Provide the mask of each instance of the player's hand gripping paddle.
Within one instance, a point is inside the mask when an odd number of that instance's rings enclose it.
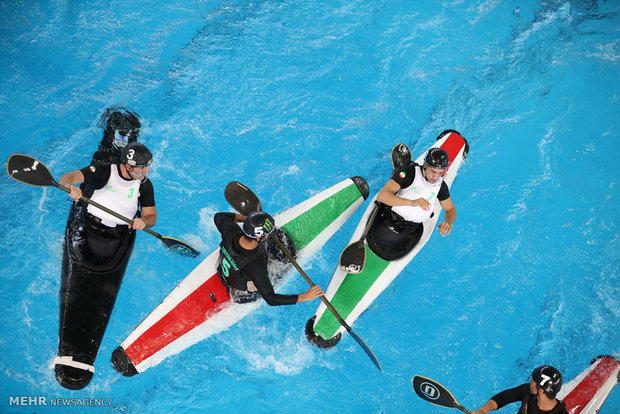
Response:
[[[12,154],[7,161],[7,173],[9,177],[17,181],[30,185],[42,187],[52,186],[61,189],[69,194],[71,189],[58,183],[53,177],[45,165],[35,158],[27,155],[17,154]],[[143,231],[151,235],[156,237],[163,243],[165,247],[181,255],[189,257],[196,257],[200,255],[198,251],[188,244],[180,240],[170,237],[164,236],[148,228],[144,228]],[[132,224],[134,220],[129,219],[110,209],[86,197],[82,196],[80,200],[86,203],[90,204],[127,223]]]
[[[246,186],[236,181],[232,181],[225,187],[225,197],[231,206],[241,214],[247,216],[250,212],[262,210],[261,204],[257,196]],[[374,353],[360,336],[355,332],[351,328],[338,313],[331,303],[323,296],[319,296],[323,302],[341,324],[358,343],[364,350],[378,369],[382,370],[380,363]],[[277,237],[272,233],[270,237],[293,265],[299,272],[310,286],[315,286],[315,285],[291,254]]]

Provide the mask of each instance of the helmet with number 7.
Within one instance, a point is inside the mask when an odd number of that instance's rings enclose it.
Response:
[[[544,365],[536,368],[532,373],[532,379],[537,385],[539,389],[543,389],[548,398],[553,398],[559,392],[562,386],[562,374],[555,368],[548,365]]]
[[[275,228],[275,221],[271,215],[261,211],[254,211],[249,213],[243,224],[243,231],[246,236],[255,239],[269,235]]]
[[[120,161],[133,167],[145,167],[150,165],[152,160],[152,155],[146,146],[141,143],[137,142],[131,142],[124,147],[121,153],[121,157]]]

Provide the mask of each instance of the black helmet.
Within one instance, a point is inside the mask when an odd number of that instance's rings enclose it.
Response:
[[[435,147],[428,150],[424,162],[427,165],[433,168],[439,168],[444,169],[448,168],[449,164],[449,157],[446,151],[441,148]]]
[[[554,398],[556,394],[560,391],[562,384],[562,375],[555,367],[544,365],[536,368],[532,373],[532,380],[536,383],[539,388],[544,390],[545,394],[550,398]]]
[[[152,159],[152,155],[148,148],[141,143],[137,142],[131,142],[124,147],[121,153],[121,163],[125,163],[133,167],[144,167],[150,165]]]
[[[243,231],[245,235],[251,238],[255,239],[260,237],[269,235],[275,228],[275,221],[272,216],[264,212],[260,211],[253,211],[248,215],[243,224]]]

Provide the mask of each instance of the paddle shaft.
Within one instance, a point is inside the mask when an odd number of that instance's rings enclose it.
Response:
[[[364,350],[366,354],[370,357],[375,366],[381,371],[382,369],[378,360],[374,353],[361,337],[351,328],[339,314],[327,298],[324,296],[320,296],[321,300],[332,313],[338,321],[349,333]],[[270,235],[279,248],[285,255],[307,282],[311,286],[316,286],[300,266],[288,250],[275,235]]]
[[[131,225],[133,224],[133,220],[123,216],[116,212],[84,196],[80,196],[80,200],[95,207],[100,209],[105,212]],[[71,189],[53,180],[52,184],[58,188],[68,193],[71,193]],[[163,236],[147,227],[142,230],[160,239],[163,237]]]
[[[372,212],[371,213],[363,233],[359,241],[363,241],[366,237],[372,225],[379,210],[379,206],[376,201]]]
[[[12,154],[7,161],[7,173],[10,178],[22,183],[39,187],[45,187],[52,186],[71,194],[71,187],[64,186],[55,180],[46,166],[35,158],[27,155],[19,154]],[[163,236],[147,227],[143,229],[143,231],[157,238],[163,243],[165,247],[181,255],[188,257],[197,257],[201,253],[188,244],[175,238]],[[79,200],[91,205],[117,218],[130,225],[133,225],[134,220],[123,216],[116,212],[82,195]]]
[[[239,182],[233,181],[226,186],[225,193],[226,200],[242,215],[247,215],[252,211],[261,211],[261,206],[260,202],[254,193],[247,187]],[[322,295],[321,300],[333,314],[341,325],[343,326],[362,348],[372,361],[375,366],[381,371],[382,369],[378,360],[374,353],[361,337],[351,329],[328,300]],[[312,288],[315,285],[300,266],[288,250],[274,234],[270,234],[271,238]]]
[[[364,242],[377,215],[380,207],[376,201],[374,207],[371,212],[364,230],[359,240],[348,245],[343,251],[340,258],[339,264],[342,270],[349,273],[361,273],[365,265],[366,257]],[[347,260],[350,264],[346,264]],[[345,264],[342,264],[344,259]]]
[[[313,282],[307,275],[294,258],[288,250],[275,235],[271,235],[271,239],[275,242],[280,249],[311,287],[316,286]],[[342,318],[338,313],[331,303],[323,296],[319,296],[323,302],[334,315],[339,322],[349,331],[351,331],[351,329]]]

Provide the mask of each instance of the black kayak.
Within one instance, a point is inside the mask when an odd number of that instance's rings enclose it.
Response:
[[[60,293],[60,314],[58,355],[54,362],[56,379],[63,387],[75,390],[84,388],[90,381],[94,373],[94,363],[113,309],[135,241],[135,231],[127,226],[107,227],[86,211],[86,206],[79,204],[73,204],[68,217],[63,247],[62,278]],[[104,113],[99,126],[105,126],[103,137],[90,163],[117,163],[122,149],[126,144],[137,140],[140,124],[136,114],[121,107],[111,107]],[[90,196],[93,190],[82,184],[82,190],[85,196]]]

